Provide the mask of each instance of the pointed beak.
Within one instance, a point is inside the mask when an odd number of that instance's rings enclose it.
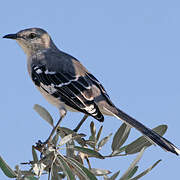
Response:
[[[18,37],[18,35],[16,34],[10,34],[3,36],[3,38],[12,39],[17,39]]]

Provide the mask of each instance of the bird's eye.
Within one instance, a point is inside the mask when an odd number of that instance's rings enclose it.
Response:
[[[36,34],[34,33],[30,33],[29,36],[30,39],[32,39],[36,38]]]

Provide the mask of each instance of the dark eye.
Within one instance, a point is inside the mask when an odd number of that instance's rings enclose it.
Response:
[[[29,36],[30,39],[32,39],[36,38],[36,34],[34,33],[30,33]]]

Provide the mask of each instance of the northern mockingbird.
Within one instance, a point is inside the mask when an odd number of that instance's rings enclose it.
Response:
[[[27,55],[27,59],[28,71],[31,78],[37,88],[48,101],[59,109],[61,117],[61,120],[65,115],[67,110],[81,112],[85,114],[84,120],[89,116],[91,116],[101,122],[105,121],[104,120],[104,115],[114,116],[140,131],[144,136],[148,138],[156,144],[162,148],[178,155],[180,154],[180,150],[174,145],[166,139],[162,137],[136,120],[117,108],[112,102],[109,97],[106,91],[100,82],[74,57],[66,53],[59,50],[53,42],[51,38],[45,30],[38,28],[31,28],[29,29],[22,30],[15,34],[9,34],[3,37],[4,38],[15,39],[22,48]],[[56,127],[56,129],[58,125],[59,121]]]

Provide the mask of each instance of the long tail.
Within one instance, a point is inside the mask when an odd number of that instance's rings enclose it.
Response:
[[[180,150],[173,144],[169,141],[158,134],[152,130],[148,128],[141,123],[136,120],[125,113],[117,108],[110,106],[112,107],[105,108],[106,110],[107,111],[119,119],[123,120],[124,121],[141,132],[143,135],[147,137],[156,144],[160,146],[162,148],[167,151],[169,151],[177,155],[179,155],[180,154]]]

